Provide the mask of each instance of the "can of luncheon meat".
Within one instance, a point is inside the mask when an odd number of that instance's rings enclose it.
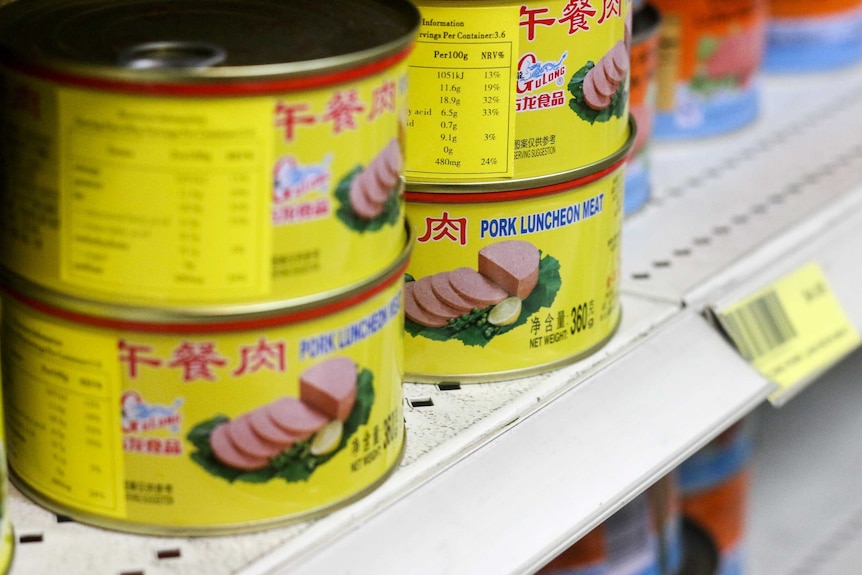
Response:
[[[858,0],[822,0],[815,2],[800,0],[769,0],[769,15],[763,68],[771,72],[814,72],[848,66],[862,59],[862,2]]]
[[[282,300],[350,292],[389,266],[404,245],[403,124],[406,111],[407,60],[419,22],[419,11],[407,0],[291,0],[36,0],[7,4],[0,9],[0,162],[5,168],[1,176],[0,261],[9,271],[52,290],[85,299],[138,306],[187,308]]]
[[[421,21],[415,49],[408,59],[410,90],[408,96],[405,175],[409,181],[489,181],[547,176],[589,166],[613,154],[623,146],[628,136],[629,51],[631,36],[631,0],[607,0],[603,2],[574,2],[567,0],[484,1],[466,0],[417,0]]]
[[[582,173],[493,184],[447,184],[407,182],[407,212],[414,242],[405,289],[405,377],[410,381],[435,383],[440,381],[481,382],[518,378],[578,360],[598,349],[611,337],[621,319],[618,288],[622,215],[624,164],[635,136],[633,127],[626,145],[603,162]]]
[[[633,36],[631,49],[630,112],[638,125],[638,134],[626,169],[624,214],[629,215],[640,209],[649,199],[651,192],[651,185],[649,159],[649,146],[655,112],[657,93],[657,69],[659,49],[659,36],[660,14],[653,5],[646,3],[635,11],[633,21]]]
[[[400,462],[404,441],[402,409],[403,341],[403,284],[410,243],[403,244],[400,256],[383,272],[353,292],[281,308],[209,316],[105,304],[57,293],[7,273],[3,298],[3,383],[7,409],[8,453],[13,481],[30,497],[50,509],[81,521],[122,531],[178,535],[207,535],[257,530],[315,516],[359,498],[380,484]]]
[[[646,492],[639,495],[610,517],[561,553],[539,571],[539,575],[662,575],[667,572],[661,570],[659,548],[659,534],[656,530],[655,516],[650,493]]]
[[[5,428],[3,416],[4,411],[2,394],[0,394],[0,573],[8,573],[13,561],[15,546],[15,539],[10,514],[8,483],[8,470],[6,454],[6,447]]]
[[[652,0],[662,16],[658,79],[657,115],[652,134],[655,139],[675,139],[710,136],[738,129],[755,121],[759,111],[759,89],[757,79],[764,49],[767,12],[767,0]]]
[[[746,418],[734,424],[679,466],[678,473],[683,515],[706,532],[715,544],[718,554],[717,575],[741,575],[745,570],[746,513],[751,475],[751,458],[752,446],[751,418]]]

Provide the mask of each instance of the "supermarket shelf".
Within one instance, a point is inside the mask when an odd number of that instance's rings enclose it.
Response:
[[[529,573],[631,499],[730,424],[762,403],[774,387],[752,371],[701,315],[704,307],[759,284],[799,261],[818,260],[855,326],[862,326],[862,292],[852,289],[859,277],[853,251],[862,244],[862,76],[861,69],[820,75],[811,83],[772,78],[764,83],[764,112],[757,124],[735,134],[702,142],[655,147],[656,200],[627,222],[623,234],[623,324],[607,346],[591,357],[551,373],[503,383],[465,385],[450,391],[429,385],[405,384],[407,446],[403,462],[391,477],[367,497],[319,519],[261,533],[217,538],[170,538],[127,535],[64,521],[28,501],[13,489],[10,513],[19,537],[42,542],[19,543],[11,573],[164,574],[379,573]]]
[[[697,142],[658,145],[653,148],[654,200],[626,223],[624,231],[623,290],[632,293],[700,307],[747,281],[751,275],[786,258],[817,238],[831,238],[834,224],[860,210],[862,196],[862,68],[798,79],[770,78],[763,83],[763,116],[753,125],[736,133]],[[834,237],[835,246],[848,237]]]
[[[660,327],[645,341],[544,405],[538,405],[495,435],[487,443],[394,502],[381,514],[362,518],[361,526],[333,534],[311,557],[297,557],[290,547],[280,550],[248,573],[515,573],[534,571],[658,479],[716,434],[760,403],[772,387],[756,376],[699,316],[687,313]],[[395,535],[398,547],[387,553],[382,544]],[[664,368],[672,362],[675,369],[666,372]]]
[[[859,424],[859,407],[862,403],[862,350],[855,353],[780,410],[765,407],[754,413],[755,446],[752,464],[753,478],[749,498],[746,526],[746,567],[751,575],[827,575],[857,573],[862,562],[862,501],[858,479],[862,473],[862,428]]]

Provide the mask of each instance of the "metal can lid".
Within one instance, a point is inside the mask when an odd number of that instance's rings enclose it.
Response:
[[[168,78],[175,81],[228,80],[302,75],[350,67],[383,58],[412,44],[419,22],[419,11],[407,0],[233,0],[31,0],[3,5],[0,9],[0,61],[44,67],[51,70],[99,78],[128,79]]]

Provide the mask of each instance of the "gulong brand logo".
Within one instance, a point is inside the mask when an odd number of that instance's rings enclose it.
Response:
[[[324,192],[328,191],[331,178],[330,166],[332,159],[332,155],[328,155],[318,164],[313,164],[304,166],[299,164],[293,156],[285,156],[278,161],[274,169],[274,193],[273,200],[277,203],[298,198],[312,191],[318,190]]]
[[[302,165],[291,155],[284,156],[276,164],[273,171],[273,200],[272,221],[273,225],[286,225],[319,219],[329,216],[332,210],[329,192],[332,178],[331,170],[332,154],[327,154],[320,163]]]
[[[567,57],[566,51],[557,62],[541,62],[534,53],[526,53],[520,59],[518,65],[518,72],[517,93],[522,94],[535,91],[551,83],[561,85],[565,82],[566,68],[564,63]]]
[[[183,403],[183,399],[177,399],[172,405],[166,406],[146,402],[138,392],[128,391],[123,394],[121,401],[122,427],[124,433],[141,432],[162,429],[169,429],[175,433],[179,431],[182,418],[179,410]]]

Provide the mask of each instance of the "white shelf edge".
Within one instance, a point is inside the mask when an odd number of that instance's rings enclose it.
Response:
[[[479,448],[376,513],[363,517],[361,522],[320,543],[312,554],[296,555],[291,548],[277,551],[241,572],[247,575],[279,574],[480,573],[521,573],[536,569],[674,467],[719,432],[760,404],[773,388],[749,368],[701,316],[687,311],[646,337],[641,343],[559,396],[512,423]],[[397,545],[389,544],[397,533]],[[643,377],[660,372],[662,377]],[[672,362],[675,369],[663,371]]]

